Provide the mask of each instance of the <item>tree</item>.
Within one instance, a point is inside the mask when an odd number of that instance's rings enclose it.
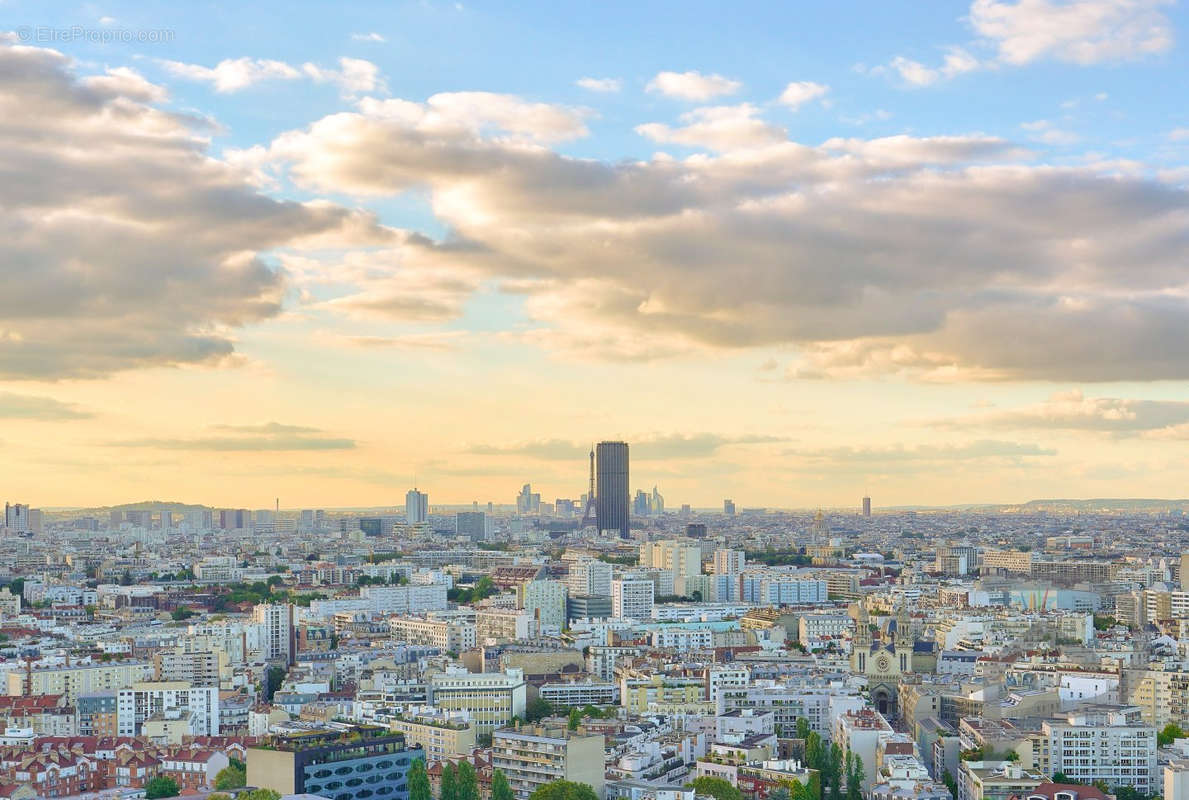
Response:
[[[808,738],[812,730],[809,721],[803,717],[798,717],[796,721],[796,738],[802,739],[804,740]]]
[[[862,785],[865,773],[863,763],[861,757],[852,752],[847,754],[850,762],[850,769],[847,776],[847,781],[846,800],[863,800],[862,791]],[[853,754],[853,760],[849,757]]]
[[[276,791],[268,789],[257,789],[240,793],[236,796],[235,800],[280,800],[281,795]]]
[[[582,720],[582,711],[576,707],[570,710],[567,728],[571,731],[576,731],[580,725]]]
[[[552,704],[543,698],[539,697],[526,704],[525,713],[525,719],[530,722],[535,722],[552,714],[554,709]]]
[[[468,760],[462,759],[457,766],[457,800],[479,800],[479,791],[477,777],[473,766]]]
[[[951,772],[948,769],[944,771],[942,779],[945,785],[949,791],[953,800],[957,800],[958,790],[956,780]]]
[[[598,800],[591,786],[587,784],[563,780],[556,780],[541,786],[530,795],[530,800]]]
[[[514,800],[514,796],[506,777],[501,770],[495,769],[492,777],[491,800]],[[410,800],[416,800],[411,797]]]
[[[221,792],[213,792],[207,796],[207,800],[232,800],[232,796],[229,794]]]
[[[1157,740],[1159,746],[1166,746],[1171,744],[1177,739],[1186,737],[1186,733],[1177,725],[1173,723],[1168,723],[1158,734]]]
[[[180,790],[177,782],[171,778],[165,777],[156,777],[149,780],[145,785],[145,797],[149,800],[154,800],[157,798],[166,798],[179,796]]]
[[[789,788],[783,785],[778,785],[771,790],[768,795],[768,800],[792,800],[792,794],[789,789]]]
[[[416,759],[411,766],[408,775],[409,800],[432,800],[432,796],[424,759]]]
[[[268,668],[266,675],[265,701],[271,703],[276,692],[282,684],[287,674],[287,670],[284,667],[274,666]]]
[[[172,620],[177,621],[183,621],[195,615],[193,614],[195,613],[185,606],[180,606],[171,613]]]
[[[742,792],[725,779],[709,776],[703,776],[693,780],[687,786],[692,787],[697,794],[713,796],[716,800],[743,800]]]
[[[441,777],[440,796],[440,800],[458,800],[457,770],[454,764],[447,760],[443,766]]]
[[[238,766],[233,763],[219,772],[216,776],[215,781],[215,789],[220,790],[227,790],[241,788],[246,786],[246,771],[242,766]]]

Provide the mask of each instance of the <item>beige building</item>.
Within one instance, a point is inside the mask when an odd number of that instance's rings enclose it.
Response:
[[[67,704],[73,704],[79,695],[126,688],[137,682],[149,679],[152,674],[152,664],[140,661],[127,661],[116,663],[96,663],[38,668],[10,672],[7,676],[7,696],[65,695]]]
[[[389,624],[393,637],[415,645],[425,645],[438,648],[444,652],[460,653],[474,648],[477,642],[475,625],[465,621],[414,617],[396,617],[389,620]]]
[[[516,669],[508,669],[503,672],[491,673],[471,673],[460,670],[452,670],[428,676],[427,683],[428,702],[442,711],[465,711],[474,724],[478,734],[488,733],[499,727],[509,724],[514,716],[524,716],[526,702],[526,684],[523,671]]]
[[[176,650],[159,652],[153,655],[153,681],[184,681],[196,686],[220,686],[222,679],[231,680],[231,673],[226,652],[220,651],[184,652],[180,648]]]
[[[589,785],[599,799],[604,796],[604,737],[600,735],[589,735],[567,730],[565,726],[550,727],[525,725],[517,728],[504,728],[493,732],[492,765],[504,773],[517,800],[527,800],[537,788],[552,781],[560,779]]]
[[[460,758],[469,757],[476,746],[476,727],[472,721],[463,722],[441,713],[426,713],[424,714],[408,714],[403,718],[390,720],[389,726],[392,731],[403,733],[410,746],[420,745],[424,748],[426,761],[456,760]]]

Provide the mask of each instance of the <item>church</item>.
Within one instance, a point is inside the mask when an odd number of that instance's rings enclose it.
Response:
[[[873,625],[865,605],[859,603],[856,616],[856,627],[852,643],[851,660],[852,673],[866,676],[871,703],[884,715],[897,714],[898,690],[903,676],[924,671],[933,671],[928,661],[936,659],[936,647],[933,642],[916,642],[906,606],[902,604],[895,616],[889,619],[883,627]]]

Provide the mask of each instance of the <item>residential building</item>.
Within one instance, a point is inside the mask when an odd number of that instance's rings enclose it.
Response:
[[[552,727],[523,725],[515,728],[503,728],[493,733],[492,748],[492,766],[504,773],[517,800],[527,800],[536,789],[552,781],[561,779],[589,785],[599,799],[604,797],[604,736],[596,734],[585,734],[567,730],[565,726]]]

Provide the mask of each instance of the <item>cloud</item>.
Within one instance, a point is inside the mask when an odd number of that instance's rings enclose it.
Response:
[[[444,331],[436,332],[415,333],[395,336],[383,336],[361,335],[333,336],[334,340],[353,347],[379,350],[388,349],[411,351],[447,352],[460,350],[468,337],[468,333],[464,331]]]
[[[1070,145],[1079,141],[1080,137],[1075,133],[1061,129],[1049,120],[1036,120],[1036,121],[1021,123],[1020,127],[1024,130],[1029,132],[1034,140],[1047,144],[1058,145]]]
[[[391,252],[392,283],[385,287],[365,275],[352,299],[336,303],[343,311],[405,314],[429,307],[424,319],[443,319],[487,279],[521,294],[530,325],[502,334],[572,359],[644,360],[766,345],[795,345],[801,353],[792,374],[803,378],[898,373],[934,380],[1145,380],[1189,377],[1189,300],[1184,295],[1183,254],[1189,242],[1189,191],[1139,172],[1122,174],[1111,165],[1056,166],[1028,164],[1029,153],[1014,143],[982,134],[833,139],[814,146],[756,132],[754,111],[746,106],[699,109],[682,118],[685,126],[644,127],[645,135],[723,150],[678,159],[660,154],[651,160],[610,162],[567,157],[542,146],[530,135],[508,136],[505,115],[445,114],[451,104],[364,100],[357,112],[332,115],[278,137],[262,155],[307,190],[383,197],[424,190],[451,238],[437,243],[410,235]],[[400,286],[426,287],[429,302],[401,302]],[[445,274],[449,279],[444,296],[430,287]]]
[[[715,455],[724,447],[735,445],[751,445],[784,442],[786,438],[766,435],[728,436],[706,433],[688,435],[682,434],[658,435],[640,438],[631,442],[630,455],[633,459],[646,460],[664,460],[690,458],[702,458]]]
[[[467,448],[465,452],[474,455],[497,456],[523,456],[546,460],[575,460],[588,457],[589,447],[558,439],[546,439],[505,446],[481,444],[476,444]]]
[[[1020,0],[1013,3],[1000,0],[973,0],[969,12],[971,25],[978,35],[990,41],[996,47],[998,59],[1005,64],[1020,65],[1047,58],[1082,65],[1128,60],[1166,51],[1172,47],[1174,37],[1171,23],[1161,9],[1173,5],[1171,0]]]
[[[813,82],[803,81],[801,82],[790,82],[779,97],[777,102],[790,108],[796,110],[806,103],[825,96],[829,90],[828,86]]]
[[[622,87],[622,80],[614,78],[604,78],[584,77],[576,80],[575,85],[581,88],[600,93],[616,93],[620,91]]]
[[[67,403],[48,397],[32,396],[3,392],[0,396],[0,419],[20,419],[46,421],[54,421],[84,419],[94,417],[92,413],[82,410],[75,403]]]
[[[656,434],[634,437],[629,440],[629,456],[635,460],[660,460],[702,458],[714,455],[724,446],[762,444],[787,441],[783,438],[770,436],[728,436],[706,433],[696,434]],[[504,446],[488,445],[472,445],[466,452],[476,455],[508,456],[516,455],[547,460],[574,460],[587,458],[591,446],[558,439],[549,439]]]
[[[208,150],[210,121],[155,108],[152,103],[163,92],[125,70],[80,77],[69,59],[53,50],[0,46],[0,171],[0,279],[6,289],[0,296],[0,379],[99,377],[124,369],[221,362],[233,354],[236,329],[278,314],[286,284],[267,254],[280,247],[298,250],[309,241],[375,243],[389,236],[370,216],[325,203],[306,204],[275,200],[259,193],[240,170],[211,156]]]
[[[979,440],[960,444],[924,444],[911,446],[899,445],[876,447],[845,447],[787,451],[786,456],[802,459],[802,469],[829,471],[876,471],[903,472],[953,469],[955,464],[989,462],[1019,463],[1031,458],[1056,456],[1056,451],[1036,444],[996,440]]]
[[[704,75],[696,71],[681,72],[661,71],[646,86],[646,91],[659,93],[669,97],[696,102],[705,102],[721,96],[734,94],[742,88],[742,83],[716,74]]]
[[[385,37],[378,33],[374,32],[370,32],[366,33],[353,33],[350,38],[355,41],[374,43],[384,43],[387,41]]]
[[[321,432],[316,428],[284,424],[275,422],[254,425],[217,425],[213,427],[217,430],[234,433],[267,434],[273,435],[280,434],[304,434]]]
[[[218,92],[229,93],[240,91],[265,81],[278,80],[293,80],[302,77],[301,71],[285,62],[273,60],[242,57],[235,59],[226,59],[211,67],[174,61],[162,61],[161,63],[172,75],[189,80],[210,83]]]
[[[108,447],[168,450],[234,452],[326,451],[355,449],[356,443],[353,439],[312,436],[320,431],[316,428],[271,422],[257,425],[214,425],[213,430],[233,434],[229,436],[210,436],[190,438],[148,438],[113,441],[106,443]]]
[[[636,132],[656,142],[678,144],[690,147],[704,147],[719,151],[726,151],[766,146],[787,140],[787,130],[757,118],[758,110],[749,103],[735,106],[704,107],[682,114],[680,120],[684,123],[683,127],[675,128],[659,123],[650,123],[637,126]]]
[[[175,61],[163,60],[159,62],[169,73],[184,79],[212,84],[216,91],[222,93],[235,93],[268,81],[307,78],[317,83],[327,83],[337,86],[344,97],[386,90],[378,67],[373,63],[363,59],[340,57],[337,68],[326,68],[307,62],[298,67],[281,61],[243,57],[235,59],[226,59],[211,67]]]
[[[926,87],[978,69],[1002,66],[1019,66],[1046,59],[1082,65],[1132,60],[1169,50],[1174,42],[1173,26],[1161,9],[1173,5],[1174,0],[974,0],[969,7],[968,19],[977,39],[966,47],[950,46],[941,65],[935,67],[898,55],[885,66],[877,67],[871,73],[892,73],[910,87]],[[969,48],[994,51],[990,57],[980,58],[970,53]]]
[[[962,74],[977,70],[980,66],[979,61],[962,47],[949,47],[942,63],[937,67],[930,67],[920,62],[900,56],[894,57],[887,67],[876,68],[875,72],[892,71],[906,84],[913,87],[927,87],[943,80],[947,80]]]
[[[1059,430],[1095,431],[1121,434],[1148,432],[1155,435],[1189,423],[1189,401],[1161,401],[1104,397],[1087,397],[1080,389],[1055,393],[1041,403],[1010,410],[992,411],[929,423],[937,427],[950,428],[988,428],[1010,430],[1040,429]]]
[[[311,63],[302,64],[302,72],[317,83],[329,83],[337,87],[342,95],[348,97],[375,92],[387,92],[386,87],[377,65],[364,59],[340,57],[338,69],[323,68]]]

